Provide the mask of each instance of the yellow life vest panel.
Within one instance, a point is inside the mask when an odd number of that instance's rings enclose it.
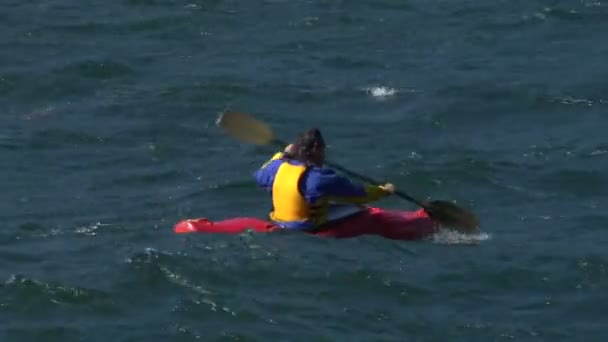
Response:
[[[272,196],[273,210],[270,214],[270,218],[275,221],[282,222],[310,222],[315,224],[315,219],[317,215],[317,206],[309,204],[299,191],[299,182],[301,177],[308,168],[304,165],[293,165],[287,162],[283,162],[279,167],[276,173],[272,188]]]

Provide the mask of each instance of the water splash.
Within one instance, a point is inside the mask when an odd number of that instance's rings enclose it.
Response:
[[[75,233],[89,236],[93,236],[97,235],[97,229],[104,226],[110,226],[110,224],[105,224],[98,222],[96,223],[95,223],[79,227],[75,229]]]
[[[476,245],[482,241],[489,240],[492,236],[486,233],[471,234],[467,234],[446,229],[442,229],[432,236],[433,243],[442,244],[453,244]]]
[[[213,293],[212,291],[208,290],[201,286],[196,284],[189,279],[185,276],[176,272],[174,272],[165,266],[160,266],[159,268],[169,281],[175,284],[186,288],[192,291],[201,295],[212,295]]]
[[[397,90],[393,88],[381,86],[376,87],[363,88],[366,92],[374,97],[379,98],[384,98],[392,96],[396,94],[397,94]]]
[[[55,112],[56,107],[52,105],[49,105],[44,107],[35,109],[22,115],[22,119],[28,121],[29,121],[41,118],[45,118],[49,116]]]

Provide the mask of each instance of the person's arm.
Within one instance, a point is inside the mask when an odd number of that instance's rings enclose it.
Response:
[[[306,186],[306,197],[312,202],[316,202],[319,198],[324,198],[331,201],[346,203],[363,204],[375,201],[392,194],[394,187],[390,184],[381,186],[355,184],[350,179],[336,174],[333,170],[317,168],[309,174]]]

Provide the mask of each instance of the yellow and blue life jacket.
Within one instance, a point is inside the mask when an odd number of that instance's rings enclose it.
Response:
[[[269,215],[271,220],[284,228],[297,229],[316,229],[331,220],[351,215],[363,209],[357,204],[364,204],[383,197],[387,194],[377,186],[366,186],[354,184],[348,179],[338,175],[330,169],[306,165],[298,161],[283,158],[283,153],[277,153],[255,173],[257,183],[271,192],[273,207]],[[352,205],[335,205],[335,203],[347,203]]]
[[[321,203],[310,204],[300,192],[300,181],[307,170],[307,166],[300,163],[294,164],[284,160],[277,169],[272,187],[272,202],[273,208],[270,214],[270,218],[274,221],[286,225],[309,225],[316,226],[320,224],[322,215],[321,210],[322,206]]]

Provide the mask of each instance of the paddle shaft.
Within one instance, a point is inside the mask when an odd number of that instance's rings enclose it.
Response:
[[[365,182],[378,185],[382,184],[382,182],[379,182],[371,178],[357,173],[349,170],[337,164],[328,161],[324,161],[327,165],[348,175],[352,177],[357,178]],[[397,190],[393,193],[399,197],[412,202],[427,210],[430,210],[426,205],[414,198],[403,192]],[[283,147],[288,144],[280,140],[274,139],[272,143],[275,145]]]

